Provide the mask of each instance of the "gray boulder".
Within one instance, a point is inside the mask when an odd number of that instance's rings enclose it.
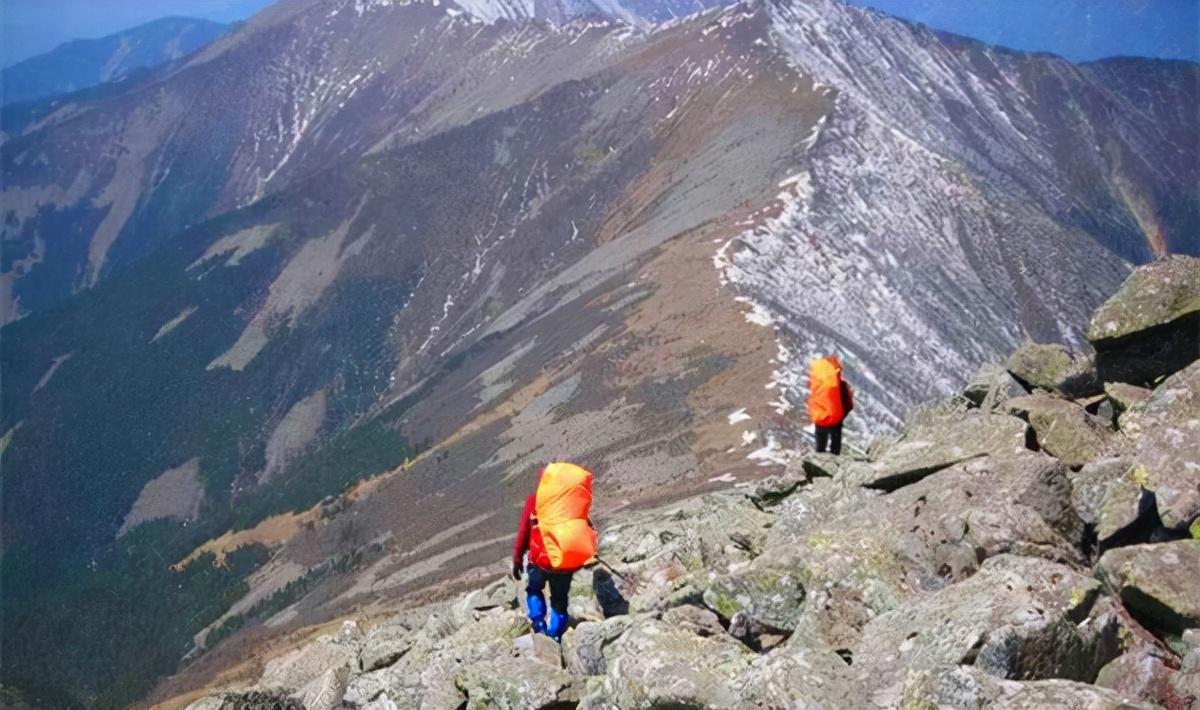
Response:
[[[759,565],[736,570],[713,581],[703,596],[705,604],[723,618],[730,619],[739,612],[743,612],[761,627],[769,631],[792,632],[795,628],[799,612],[805,597],[804,588],[797,574],[787,566]]]
[[[1039,447],[1072,467],[1082,466],[1109,453],[1116,446],[1113,438],[1103,422],[1089,414],[1081,407],[1071,402],[1039,392],[1034,394],[1007,400],[1003,406],[1008,412],[1026,419],[1034,429]]]
[[[356,623],[347,620],[338,632],[320,636],[315,641],[268,661],[258,683],[260,689],[281,688],[291,692],[300,689],[319,679],[329,671],[357,670],[359,653],[363,642],[363,636]]]
[[[737,679],[736,684],[744,703],[743,707],[774,708],[822,708],[852,710],[871,707],[867,697],[852,670],[839,655],[827,649],[784,646],[754,659],[749,670]]]
[[[471,664],[459,672],[455,680],[456,687],[466,696],[465,707],[471,710],[486,708],[499,708],[503,710],[545,710],[575,706],[580,696],[580,683],[568,673],[560,668],[526,657],[491,659]]]
[[[1090,624],[1088,616],[1101,591],[1099,582],[1066,566],[1040,559],[1004,555],[987,560],[977,575],[911,602],[868,623],[852,664],[862,681],[876,689],[875,700],[888,699],[888,706],[899,703],[905,677],[909,672],[934,670],[959,664],[970,664],[994,676],[1022,680],[1061,678],[1088,681],[1116,654],[1116,621],[1110,617]]]
[[[1028,424],[1018,418],[1000,414],[985,413],[973,410],[941,418],[936,418],[910,430],[871,465],[861,469],[859,483],[867,487],[885,490],[893,490],[913,483],[937,471],[960,462],[990,454],[1010,454],[1025,448]]]
[[[856,505],[842,512],[806,522],[813,512],[798,508],[805,495],[782,511],[780,521],[772,528],[765,551],[744,571],[731,572],[752,579],[769,579],[788,571],[808,595],[793,621],[798,636],[817,639],[832,648],[849,648],[857,644],[864,625],[876,616],[895,609],[920,593],[931,592],[971,577],[986,558],[1011,552],[1082,564],[1074,542],[1082,537],[1082,524],[1071,505],[1071,489],[1065,465],[1043,454],[1023,450],[1007,456],[975,459],[944,470],[889,495],[857,499]],[[707,600],[714,606],[723,603],[740,609],[737,597],[714,600],[711,589]],[[750,594],[750,608],[767,607],[776,615],[780,610]],[[781,594],[766,599],[780,606],[787,597]],[[791,512],[803,517],[788,523],[782,515]],[[819,499],[812,505],[826,508]]]
[[[1094,315],[1088,328],[1088,338],[1095,349],[1099,374],[1105,382],[1119,381],[1142,385],[1152,384],[1157,378],[1177,371],[1200,358],[1200,258],[1175,255],[1145,265],[1134,271],[1121,287]]]
[[[373,671],[393,664],[412,648],[414,627],[412,620],[402,616],[389,619],[366,633],[359,656],[359,665],[363,671]]]
[[[1027,391],[1008,371],[1002,364],[984,363],[963,392],[963,396],[977,407],[985,411],[992,411],[1009,399],[1025,395]]]
[[[1164,652],[1152,646],[1143,644],[1136,646],[1102,668],[1094,682],[1097,686],[1113,690],[1125,697],[1142,699],[1166,708],[1186,708],[1190,704],[1185,697],[1180,697],[1173,682],[1180,671],[1172,667],[1174,661],[1166,657]]]
[[[564,634],[562,645],[562,654],[566,669],[573,674],[579,676],[588,676],[603,675],[607,670],[605,655],[606,647],[620,637],[634,625],[642,622],[642,617],[618,616],[598,622],[584,622],[569,630]]]
[[[1176,635],[1200,625],[1200,541],[1191,539],[1157,544],[1138,545],[1113,549],[1104,553],[1097,565],[1097,573],[1111,589],[1118,593],[1129,611],[1149,628]]]
[[[1152,393],[1149,389],[1121,382],[1109,382],[1104,385],[1106,395],[1115,408],[1118,416],[1126,412],[1139,410],[1148,401]]]
[[[1134,456],[1136,467],[1134,475],[1145,488],[1155,493],[1159,516],[1164,526],[1183,531],[1200,517],[1200,403],[1200,361],[1196,361],[1161,384],[1146,403],[1139,417],[1140,434]]]
[[[653,619],[643,619],[605,649],[607,673],[588,685],[588,692],[581,704],[581,708],[608,708],[679,707],[732,708],[743,707],[738,679],[748,671],[757,656],[730,636],[701,637]]]
[[[1068,474],[1071,484],[1071,504],[1083,522],[1090,525],[1097,525],[1100,517],[1101,509],[1109,488],[1130,470],[1131,464],[1129,459],[1117,457],[1110,457],[1094,461]]]
[[[994,708],[1004,708],[1014,710],[1151,710],[1152,706],[1147,703],[1140,703],[1115,691],[1068,680],[1015,681],[999,679],[977,668],[965,665],[916,673],[909,676],[902,691],[903,701],[896,707],[913,708],[952,708],[956,710],[988,710]]]
[[[1068,348],[1060,344],[1041,344],[1025,342],[1011,355],[1006,363],[1007,371],[1028,390],[1041,389],[1056,393],[1069,398],[1087,397],[1103,392],[1102,384],[1097,376],[1094,363],[1090,359],[1075,357]]]

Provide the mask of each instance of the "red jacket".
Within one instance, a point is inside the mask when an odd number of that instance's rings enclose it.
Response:
[[[527,498],[522,515],[521,520],[513,548],[513,561],[514,567],[520,567],[524,555],[528,550],[530,563],[534,564],[540,568],[549,571],[551,567],[550,561],[544,547],[540,531],[537,526],[536,509],[536,492]]]

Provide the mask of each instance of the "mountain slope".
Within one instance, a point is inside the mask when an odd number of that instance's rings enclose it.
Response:
[[[1193,199],[1177,194],[1199,164],[1192,132],[1197,66],[1088,67],[981,46],[836,3],[747,3],[644,33],[623,22],[588,17],[564,24],[498,19],[491,24],[448,4],[311,0],[279,4],[187,61],[110,96],[65,107],[6,143],[5,283],[28,314],[3,328],[4,624],[34,642],[18,647],[5,634],[6,682],[26,683],[64,647],[76,654],[60,686],[88,705],[128,702],[186,654],[218,667],[222,648],[423,590],[495,559],[538,463],[568,457],[594,467],[612,505],[640,504],[778,472],[803,446],[801,372],[810,353],[841,349],[860,395],[851,442],[892,429],[922,399],[952,391],[968,368],[1011,349],[1025,334],[1080,343],[1085,316],[1137,261],[1162,249],[1188,251]],[[115,600],[106,620],[121,635],[70,622],[92,596]],[[1155,110],[1140,109],[1137,85],[1153,93]],[[1161,239],[1146,237],[1149,218],[1161,227]]]
[[[1200,447],[1200,434],[1189,424],[1200,412],[1199,259],[1172,256],[1137,271],[1092,318],[1093,332],[1122,333],[1124,347],[1165,356],[1132,360],[1128,380],[1090,381],[1109,393],[1078,402],[1055,390],[1069,373],[1046,366],[1065,345],[1025,345],[1004,366],[988,364],[959,395],[928,405],[896,442],[877,447],[870,457],[808,454],[778,477],[660,507],[598,516],[600,563],[573,574],[569,602],[570,627],[559,642],[531,633],[521,583],[505,578],[507,560],[489,565],[459,593],[432,600],[401,598],[393,609],[352,609],[332,623],[287,634],[242,656],[226,675],[206,679],[196,665],[167,685],[156,699],[191,710],[299,699],[308,707],[636,707],[777,708],[1016,707],[1191,708],[1200,695],[1200,642],[1193,627],[1200,619],[1200,482],[1189,467]],[[1101,354],[1115,355],[1111,336],[1092,341]],[[1152,373],[1168,376],[1151,390],[1138,387]]]
[[[178,59],[199,49],[229,30],[227,25],[197,18],[167,17],[101,38],[76,40],[64,44],[47,53],[30,58],[3,69],[0,73],[3,101],[7,104],[29,101],[72,92],[98,84],[122,79],[135,70]]]

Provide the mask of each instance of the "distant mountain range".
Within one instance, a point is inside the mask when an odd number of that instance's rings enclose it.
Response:
[[[167,17],[100,38],[75,40],[63,44],[51,51],[17,63],[0,71],[0,95],[5,103],[23,102],[76,91],[99,84],[122,79],[137,69],[155,66],[184,56],[206,45],[229,30],[229,25],[202,19],[179,17]]]
[[[212,648],[330,618],[348,607],[383,603],[493,562],[501,553],[538,463],[566,457],[594,468],[605,506],[675,497],[780,470],[803,444],[804,369],[810,356],[837,349],[859,394],[849,443],[896,429],[917,403],[957,390],[972,368],[1029,338],[1082,344],[1087,317],[1136,264],[1169,252],[1198,253],[1200,234],[1200,66],[1132,58],[1077,65],[1056,57],[1002,50],[831,0],[752,0],[656,25],[664,6],[515,0],[284,0],[191,56],[94,96],[72,97],[11,131],[2,146],[4,186],[0,418],[4,685],[95,706],[128,704],[187,657],[202,672],[220,670]]]

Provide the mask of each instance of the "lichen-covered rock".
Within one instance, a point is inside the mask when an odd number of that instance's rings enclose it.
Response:
[[[1139,417],[1140,432],[1134,457],[1138,477],[1145,488],[1155,493],[1159,516],[1165,527],[1185,531],[1200,515],[1200,360],[1163,381],[1146,403]]]
[[[310,682],[296,693],[303,706],[307,710],[333,710],[340,707],[349,674],[351,670],[350,666],[343,665],[338,667],[327,669],[322,675]]]
[[[1097,565],[1097,572],[1111,588],[1119,594],[1129,610],[1146,626],[1169,633],[1180,634],[1187,628],[1200,627],[1200,540],[1180,540],[1171,542],[1115,548],[1104,553]]]
[[[387,620],[369,631],[365,636],[359,656],[359,663],[362,670],[368,672],[391,665],[409,651],[413,644],[413,622],[409,619],[402,616]]]
[[[641,617],[617,616],[603,621],[581,623],[565,633],[562,642],[562,655],[566,669],[575,675],[584,676],[603,675],[607,670],[604,652],[606,646],[616,640],[635,624],[641,622]]]
[[[1191,704],[1188,699],[1179,696],[1172,682],[1179,671],[1172,667],[1162,651],[1148,645],[1138,645],[1103,667],[1096,678],[1095,685],[1116,691],[1124,697],[1136,698],[1152,702],[1165,708],[1189,708]]]
[[[1084,624],[1101,590],[1098,581],[1063,565],[1039,559],[1004,555],[987,560],[977,575],[932,594],[913,599],[900,608],[876,618],[867,625],[852,664],[862,682],[876,689],[875,699],[888,698],[887,706],[896,706],[906,673],[967,663],[996,676],[1025,680],[1052,678],[1091,680],[1097,671],[1116,654],[1116,623]]]
[[[1096,532],[1099,545],[1102,550],[1112,547],[1123,541],[1137,541],[1138,533],[1152,522],[1151,518],[1156,517],[1153,497],[1142,486],[1143,480],[1138,478],[1136,468],[1130,467],[1122,474],[1111,479],[1106,488],[1096,516]]]
[[[1034,429],[1039,447],[1072,467],[1079,467],[1103,456],[1111,451],[1115,444],[1106,426],[1099,420],[1074,403],[1039,392],[1034,394],[1007,400],[1003,406],[1008,412],[1026,419]]]
[[[1095,313],[1089,326],[1088,337],[1096,351],[1097,366],[1104,382],[1119,381],[1142,385],[1151,384],[1156,378],[1173,373],[1200,358],[1200,258],[1174,255],[1143,266],[1134,271],[1117,292]]]
[[[1131,466],[1129,459],[1117,457],[1112,457],[1096,460],[1069,474],[1072,489],[1071,496],[1072,506],[1083,522],[1090,525],[1097,525],[1101,509],[1109,488],[1129,471]]]
[[[1148,401],[1152,393],[1149,389],[1121,382],[1112,382],[1104,384],[1105,392],[1108,398],[1114,405],[1118,415],[1139,409]]]
[[[992,363],[984,363],[964,390],[963,396],[977,407],[985,411],[992,411],[1007,400],[1027,394],[1027,390],[1014,378],[1003,365]]]
[[[723,618],[730,619],[738,612],[744,612],[759,625],[767,629],[789,632],[795,629],[797,618],[805,597],[804,589],[797,574],[786,566],[774,566],[764,564],[737,570],[714,580],[704,594],[704,603]]]
[[[846,465],[857,460],[849,454],[843,456],[824,453],[811,452],[802,459],[801,466],[808,479],[837,476]]]
[[[937,471],[960,462],[989,454],[1010,454],[1025,448],[1028,424],[1015,417],[972,410],[952,417],[938,418],[909,430],[900,441],[891,447],[877,460],[864,470],[863,477],[858,481],[864,486],[886,490],[893,490],[913,483]]]
[[[843,659],[829,649],[785,646],[755,658],[749,670],[738,678],[736,683],[745,707],[772,708],[826,708],[842,710],[852,710],[871,707],[866,694]]]
[[[1028,342],[1019,347],[1009,358],[1006,364],[1007,371],[1028,389],[1042,389],[1072,398],[1090,396],[1103,392],[1102,383],[1097,377],[1094,363],[1090,359],[1075,357],[1068,348],[1060,344],[1040,344]]]
[[[1004,708],[1012,710],[1151,710],[1152,706],[1146,703],[1140,703],[1115,691],[1067,680],[1014,681],[997,678],[971,666],[958,666],[913,673],[906,678],[901,692],[902,700],[896,707],[911,708],[952,708],[956,710],[984,710],[994,708]]]
[[[321,636],[311,643],[268,661],[258,684],[262,689],[281,688],[292,690],[302,688],[331,670],[344,668],[357,670],[359,653],[363,642],[363,636],[356,623],[347,621],[338,632]]]
[[[580,698],[580,683],[568,673],[560,668],[526,657],[510,658],[491,659],[474,663],[461,670],[456,677],[455,685],[466,697],[465,707],[471,710],[486,708],[499,708],[503,710],[544,710],[573,706]]]
[[[834,649],[857,645],[862,628],[874,617],[900,606],[917,594],[933,591],[971,577],[987,557],[1012,552],[1082,563],[1074,542],[1082,537],[1082,524],[1071,506],[1069,473],[1063,464],[1043,454],[1023,450],[1003,457],[986,457],[959,464],[888,495],[859,499],[856,507],[808,525],[802,520],[787,523],[783,515],[790,511],[805,518],[813,513],[795,506],[785,507],[762,555],[751,564],[751,568],[795,570],[807,595],[794,624],[800,636],[817,638]]]
[[[742,707],[737,679],[751,667],[756,655],[731,637],[700,637],[681,629],[675,629],[660,621],[646,618],[605,648],[607,672],[598,682],[589,684],[588,693],[581,704],[583,708],[700,707],[713,708],[731,708]]]

